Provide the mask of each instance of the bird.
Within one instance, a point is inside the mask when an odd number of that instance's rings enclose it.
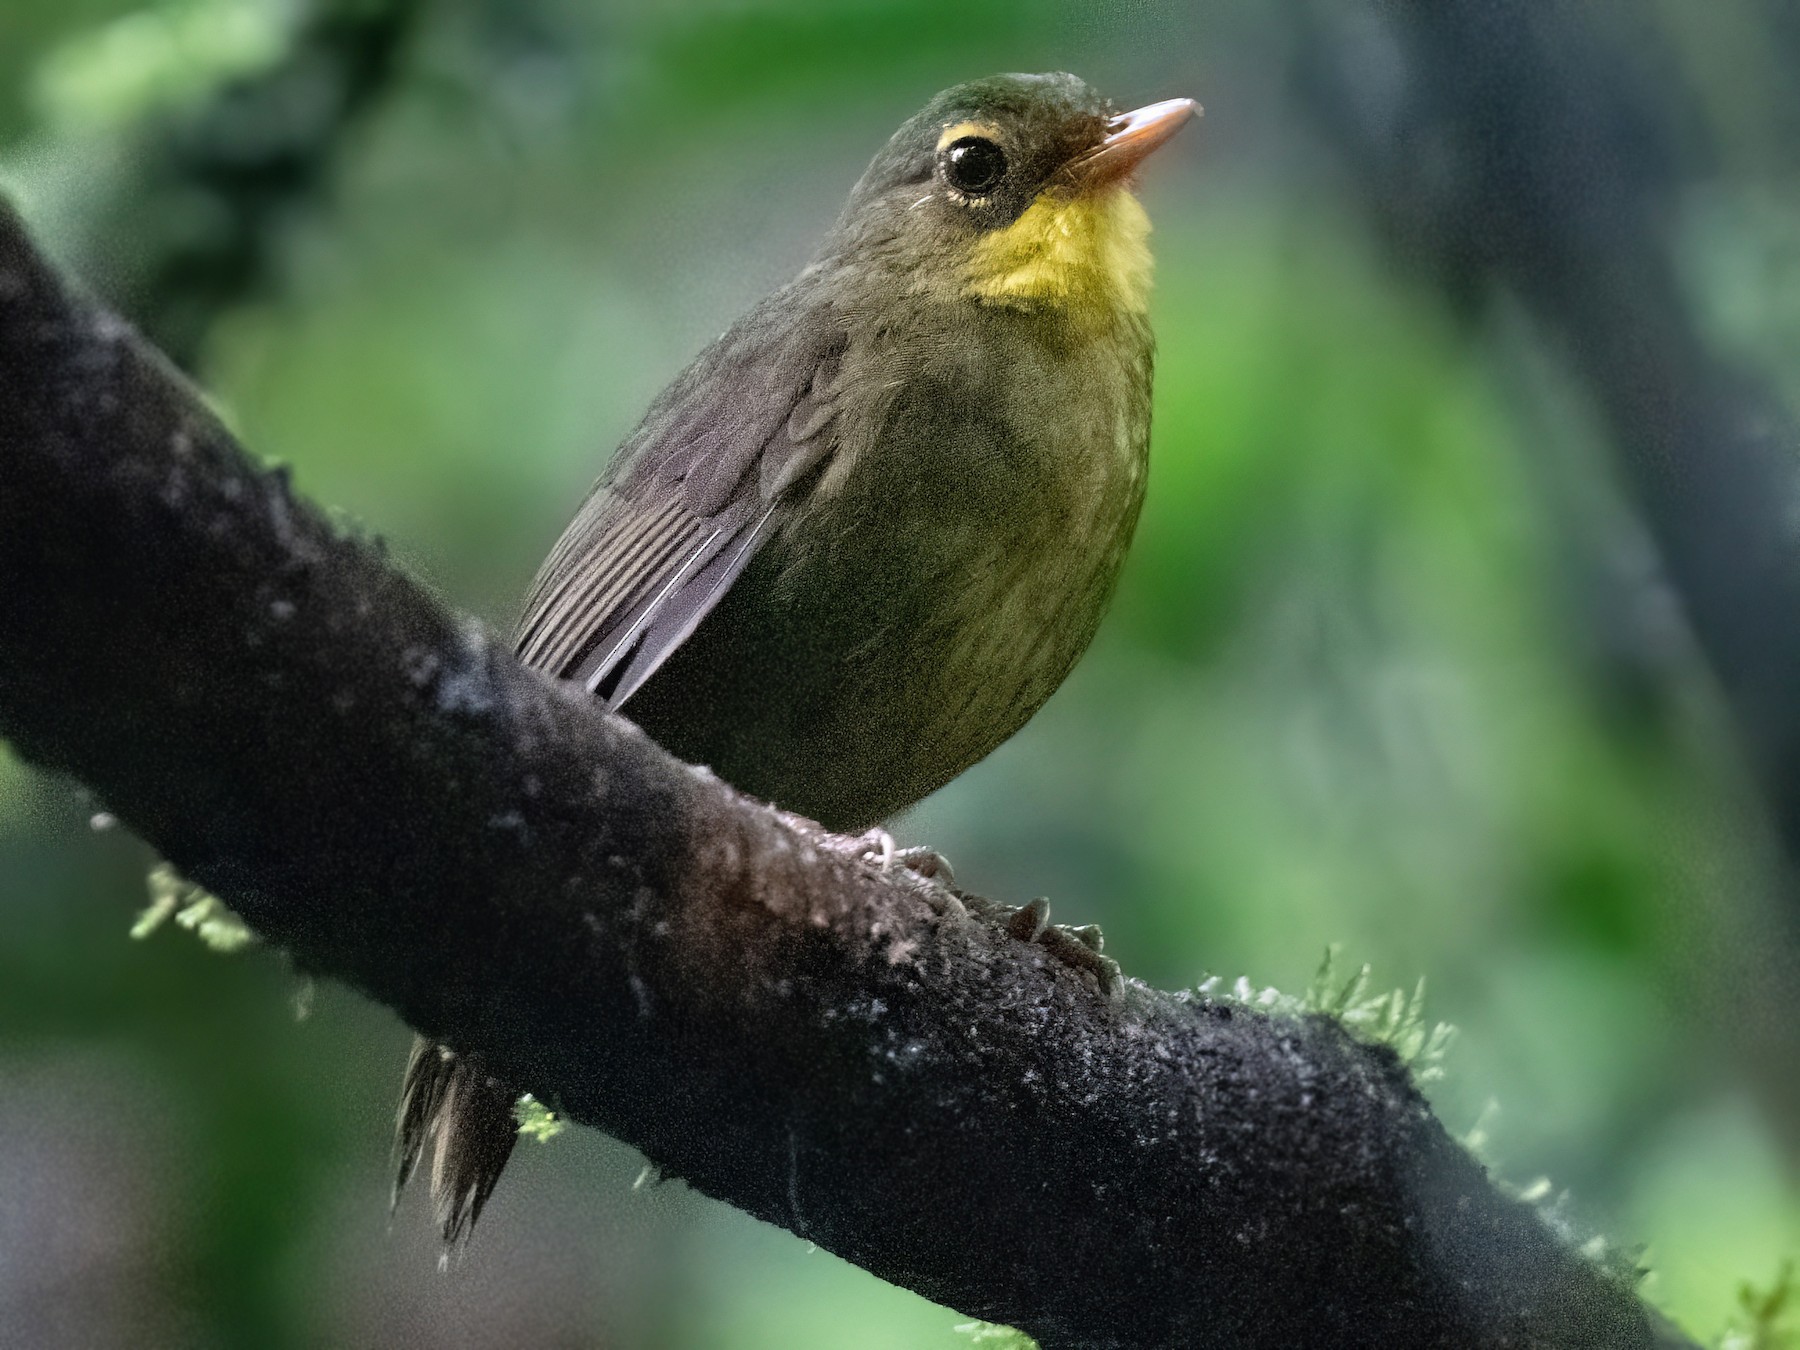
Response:
[[[841,214],[806,267],[731,325],[662,391],[614,455],[531,583],[514,639],[522,663],[584,687],[681,759],[706,766],[737,788],[842,835],[871,832],[987,755],[1020,728],[1054,692],[1091,642],[1112,594],[1143,503],[1147,473],[1154,343],[1147,315],[1152,266],[1147,215],[1133,192],[1140,164],[1200,111],[1184,97],[1123,111],[1074,74],[997,74],[941,91],[894,133],[856,183]],[[395,1197],[428,1152],[432,1194],[446,1254],[465,1243],[513,1148],[517,1092],[478,1060],[418,1037],[407,1067],[398,1114]]]

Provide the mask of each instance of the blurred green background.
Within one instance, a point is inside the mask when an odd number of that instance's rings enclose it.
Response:
[[[970,888],[1014,902],[1047,893],[1064,921],[1098,921],[1127,972],[1170,988],[1216,973],[1299,992],[1331,942],[1389,984],[1428,978],[1432,1013],[1462,1030],[1435,1101],[1451,1130],[1483,1129],[1488,1157],[1515,1184],[1549,1177],[1573,1234],[1647,1248],[1648,1293],[1699,1336],[1723,1327],[1741,1278],[1767,1280],[1800,1242],[1800,1122],[1766,1042],[1792,991],[1771,993],[1772,848],[1713,690],[1668,600],[1639,620],[1657,654],[1651,692],[1627,698],[1607,676],[1582,575],[1652,568],[1587,411],[1550,352],[1515,325],[1471,326],[1384,250],[1292,97],[1290,10],[1261,4],[758,0],[319,3],[350,20],[401,14],[397,59],[341,127],[342,72],[302,61],[251,114],[216,116],[221,91],[271,79],[321,10],[300,0],[6,0],[0,8],[0,183],[57,253],[156,331],[171,294],[134,288],[135,267],[208,219],[182,180],[194,119],[212,116],[208,155],[259,162],[271,125],[317,153],[311,170],[272,184],[249,281],[171,331],[249,446],[293,465],[302,490],[370,530],[450,601],[504,627],[540,556],[648,398],[737,313],[796,269],[887,132],[939,87],[998,69],[1073,69],[1126,104],[1192,94],[1207,117],[1153,162],[1143,193],[1156,226],[1159,368],[1151,497],[1113,616],[1068,685],[1016,740],[900,823],[902,840],[938,846]],[[409,1033],[390,1015],[328,985],[298,1021],[293,976],[267,951],[218,958],[176,931],[127,940],[150,858],[122,831],[89,828],[102,804],[0,758],[0,1343],[48,1347],[956,1347],[958,1317],[672,1184],[633,1189],[642,1159],[588,1130],[520,1151],[465,1262],[441,1275],[422,1204],[386,1216],[389,1117]],[[1715,340],[1795,392],[1800,380],[1800,168],[1769,129],[1780,64],[1757,40],[1758,0],[1668,3],[1641,7],[1724,154],[1691,183],[1674,226],[1686,280]],[[370,803],[370,831],[406,828]]]

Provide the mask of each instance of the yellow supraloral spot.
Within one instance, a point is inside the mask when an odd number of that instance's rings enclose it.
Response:
[[[936,148],[940,153],[953,142],[965,137],[976,136],[995,140],[999,134],[997,129],[990,124],[972,121],[964,121],[946,127],[939,136]]]
[[[1046,191],[1013,224],[982,236],[975,247],[967,272],[967,294],[995,303],[1027,305],[1054,303],[1103,314],[1118,309],[1140,314],[1146,309],[1153,265],[1147,242],[1150,225],[1146,213],[1130,191],[1117,188],[1069,197]]]

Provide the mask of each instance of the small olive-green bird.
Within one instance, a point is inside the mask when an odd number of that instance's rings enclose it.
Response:
[[[1145,488],[1152,377],[1147,216],[1129,189],[1139,164],[1198,111],[1191,99],[1171,99],[1124,114],[1073,75],[998,75],[943,91],[898,130],[871,163],[813,261],[713,342],[654,402],[569,525],[533,583],[516,636],[522,661],[583,685],[682,759],[707,765],[733,785],[841,833],[869,829],[949,781],[1015,733],[1057,688],[1094,636],[1132,536]],[[429,1148],[432,1192],[446,1244],[466,1238],[514,1145],[516,1093],[473,1060],[420,1040],[408,1067],[399,1117],[400,1185]]]

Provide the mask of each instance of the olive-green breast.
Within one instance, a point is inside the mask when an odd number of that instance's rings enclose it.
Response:
[[[1116,580],[1143,498],[1149,425],[1152,344],[1142,317],[1123,313],[1115,325],[1075,328],[1036,312],[991,305],[943,306],[920,300],[917,310],[851,329],[833,449],[824,470],[714,610],[634,697],[628,711],[651,735],[682,757],[710,765],[734,785],[841,830],[867,827],[917,800],[996,748],[1050,696],[1091,640]]]

